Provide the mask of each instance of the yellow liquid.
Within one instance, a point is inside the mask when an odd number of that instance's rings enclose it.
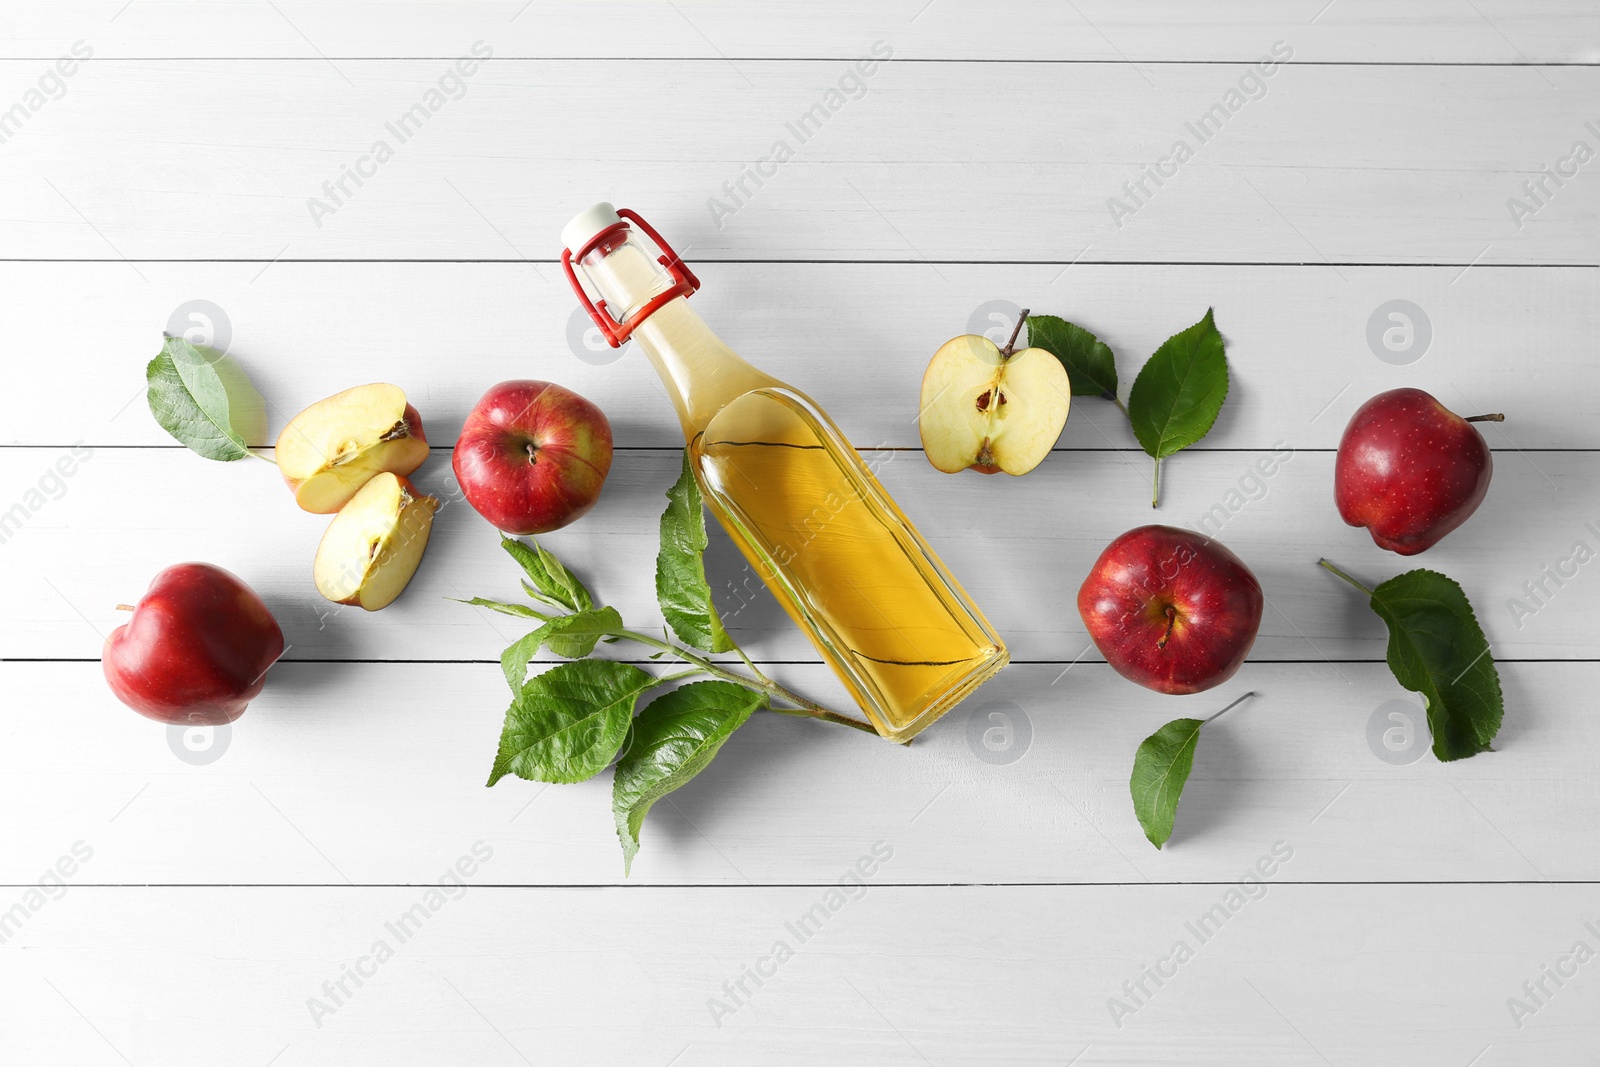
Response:
[[[882,736],[898,741],[910,739],[1008,663],[1008,654],[999,637],[874,477],[842,434],[809,398],[742,360],[703,323],[684,298],[675,298],[657,310],[633,335],[656,369],[684,427],[692,465],[708,506],[774,595],[845,685]],[[656,260],[630,236],[625,243],[593,251],[581,263],[590,281],[624,318],[671,283]]]
[[[790,616],[810,635],[881,734],[897,741],[912,737],[1007,663],[1007,652],[962,591],[843,437],[804,395],[782,387],[748,392],[725,406],[691,444],[691,458],[712,510]]]

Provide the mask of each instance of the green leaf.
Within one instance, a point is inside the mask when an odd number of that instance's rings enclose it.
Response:
[[[709,763],[729,736],[758,708],[767,705],[767,696],[724,681],[694,682],[659,696],[647,706],[634,723],[632,743],[616,767],[613,785],[613,809],[627,873],[639,846],[640,828],[653,803],[687,783]]]
[[[508,709],[496,758],[487,785],[492,786],[508,773],[525,779],[555,783],[573,783],[593,777],[606,767],[618,751],[628,733],[638,695],[657,684],[653,676],[637,667],[613,661],[587,659],[561,664],[527,681]]]
[[[1041,348],[1056,356],[1067,371],[1073,396],[1096,396],[1116,401],[1118,384],[1114,356],[1111,349],[1090,332],[1057,316],[1031,314],[1028,319],[1029,347]]]
[[[488,608],[503,614],[524,618],[533,618],[543,620],[547,620],[552,617],[525,605],[502,602],[480,597],[475,597],[467,600],[463,600],[456,598],[447,598],[463,604]]]
[[[541,647],[548,646],[555,654],[571,659],[580,659],[591,654],[599,638],[622,628],[622,619],[614,608],[607,607],[552,618],[505,649],[500,660],[506,679],[514,694],[522,691],[529,664]]]
[[[532,583],[532,588],[525,582],[523,588],[534,598],[575,611],[584,611],[593,607],[593,599],[586,587],[552,554],[535,541],[531,547],[517,539],[502,535],[502,546],[521,566]]]
[[[1211,309],[1200,322],[1166,340],[1146,362],[1131,388],[1127,408],[1132,427],[1141,447],[1156,460],[1156,482],[1152,505],[1158,501],[1160,460],[1201,440],[1212,428],[1228,392],[1229,378],[1222,337],[1214,325]]]
[[[1400,685],[1424,696],[1435,756],[1441,761],[1459,760],[1490,749],[1503,719],[1502,693],[1497,670],[1471,605],[1459,584],[1445,575],[1426,569],[1417,569],[1395,576],[1371,591],[1371,606],[1389,628],[1387,660]]]
[[[660,520],[660,547],[657,563],[657,596],[664,617],[680,640],[704,652],[726,652],[734,647],[720,621],[704,571],[703,553],[708,543],[705,529],[701,492],[690,467],[689,456],[685,449],[680,477],[667,493],[669,503]]]
[[[597,609],[591,609],[554,619],[541,628],[548,631],[543,642],[553,653],[568,659],[577,659],[590,655],[598,641],[623,628],[623,622],[617,610],[608,606]]]
[[[1181,793],[1191,771],[1194,752],[1204,720],[1181,718],[1167,723],[1141,743],[1136,753],[1130,783],[1135,812],[1148,840],[1159,850],[1170,837]]]
[[[224,356],[205,354],[181,337],[167,337],[162,352],[147,365],[147,400],[154,419],[175,439],[205,458],[218,461],[235,461],[251,455],[245,437],[261,434],[265,426],[265,402],[240,369]]]

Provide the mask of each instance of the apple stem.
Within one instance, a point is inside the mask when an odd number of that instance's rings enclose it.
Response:
[[[1503,413],[1491,413],[1478,415],[1466,418],[1465,421],[1469,423],[1480,422],[1501,422],[1505,421],[1505,417]]]
[[[1323,567],[1353,586],[1371,596],[1375,595],[1374,591],[1363,584],[1324,558],[1318,560],[1319,565]]]
[[[1177,612],[1174,606],[1169,604],[1163,611],[1168,621],[1166,629],[1162,637],[1158,639],[1156,647],[1159,649],[1164,649],[1172,635],[1175,625]]]
[[[1153,509],[1158,507],[1159,502],[1160,480],[1161,461],[1159,457],[1154,460],[1153,488],[1151,505]]]
[[[1013,352],[1015,344],[1022,328],[1026,322],[1029,314],[1029,309],[1022,309],[1017,324],[1002,351],[1003,357],[1009,358]]]
[[[125,604],[119,604],[115,606],[115,610],[131,612],[135,610],[133,606]]]
[[[1254,691],[1250,691],[1241,696],[1219,711],[1205,719],[1204,723],[1208,724],[1243,702],[1256,696],[1257,695]]]

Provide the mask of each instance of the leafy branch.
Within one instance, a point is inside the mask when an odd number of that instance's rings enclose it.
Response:
[[[824,707],[776,683],[761,672],[726,631],[714,605],[702,562],[707,543],[701,495],[685,454],[680,477],[667,493],[669,504],[662,516],[657,571],[657,598],[675,641],[628,628],[615,608],[598,604],[585,585],[542,545],[502,536],[502,548],[522,567],[528,604],[477,597],[461,602],[540,623],[502,652],[501,666],[512,695],[488,786],[509,774],[529,780],[566,784],[591,779],[616,760],[612,807],[627,869],[631,866],[644,816],[655,801],[686,783],[709,763],[725,740],[757,710],[812,718],[876,734],[870,724]],[[600,642],[630,641],[654,649],[649,659],[676,658],[688,668],[662,676],[615,660],[589,658]],[[542,648],[570,660],[529,678],[529,666]],[[635,716],[640,695],[674,681],[710,677],[661,694]],[[751,673],[744,673],[710,660],[709,654],[736,651]]]

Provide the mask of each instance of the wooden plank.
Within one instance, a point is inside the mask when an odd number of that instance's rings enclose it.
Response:
[[[1445,62],[1472,63],[1587,62],[1599,37],[1593,11],[1581,2],[1481,0],[1466,6],[1442,0],[1413,0],[1401,6],[1382,0],[1343,0],[1332,11],[1320,4],[1240,0],[1199,9],[1147,0],[1052,5],[909,0],[867,6],[839,2],[761,4],[758,17],[714,3],[472,3],[186,4],[143,0],[125,11],[117,1],[8,4],[5,57],[53,58],[66,41],[91,39],[101,57],[390,57],[433,56],[465,34],[479,33],[505,55],[555,59],[627,57],[724,59],[850,56],[881,37],[907,58],[1057,61],[1184,60],[1251,61],[1275,39],[1289,39],[1308,60],[1354,62]]]
[[[1228,345],[1233,387],[1223,416],[1199,449],[1334,448],[1353,409],[1375,392],[1402,385],[1426,388],[1455,409],[1504,410],[1510,421],[1485,431],[1497,449],[1600,448],[1600,393],[1590,340],[1600,332],[1600,270],[1342,266],[1347,282],[1325,267],[941,265],[937,277],[926,266],[902,264],[695,263],[704,287],[693,299],[702,316],[747,358],[816,397],[859,447],[917,447],[918,384],[932,352],[951,336],[984,328],[999,336],[1020,306],[1067,316],[1099,334],[1116,351],[1124,396],[1142,363],[1166,338],[1213,308]],[[518,264],[140,263],[148,285],[122,263],[0,263],[0,285],[19,309],[11,344],[28,363],[28,387],[0,392],[0,440],[11,445],[171,445],[142,399],[143,369],[165,330],[228,348],[270,401],[270,431],[253,443],[269,445],[294,411],[353,384],[385,378],[406,388],[421,411],[431,443],[448,447],[481,392],[496,380],[533,376],[561,382],[601,404],[621,446],[681,446],[681,428],[638,347],[612,353],[552,269]],[[1101,400],[1078,399],[1060,448],[1136,447],[1125,423]],[[1409,350],[1391,354],[1381,333],[1404,324],[1381,310],[1397,299],[1420,308]]]
[[[789,884],[829,880],[874,839],[892,841],[898,858],[884,880],[899,883],[1176,882],[1230,880],[1279,837],[1302,849],[1288,881],[1593,880],[1600,876],[1600,793],[1589,767],[1600,725],[1584,695],[1600,683],[1600,664],[1506,664],[1507,717],[1494,753],[1440,767],[1429,754],[1420,705],[1380,664],[1253,664],[1213,693],[1172,699],[1133,686],[1102,665],[1014,665],[906,749],[851,730],[762,712],[749,722],[697,780],[651,811],[630,884]],[[0,803],[8,846],[0,858],[0,883],[27,883],[79,838],[95,850],[80,883],[208,883],[422,884],[479,836],[497,847],[494,883],[623,885],[608,777],[558,788],[512,779],[484,789],[508,697],[496,664],[280,663],[261,698],[222,738],[180,737],[116,704],[94,663],[6,663]],[[1145,841],[1132,812],[1127,779],[1138,742],[1170,718],[1209,714],[1248,690],[1259,695],[1205,730],[1171,843],[1159,854]],[[819,666],[776,666],[781,682],[843,707],[843,693]]]
[[[1151,462],[1140,452],[1058,452],[1025,479],[939,474],[916,452],[868,452],[883,482],[1007,639],[1015,659],[1060,662],[1095,658],[1075,607],[1076,592],[1094,560],[1116,534],[1151,521],[1201,528],[1238,552],[1263,582],[1269,605],[1253,655],[1260,659],[1323,662],[1383,658],[1386,632],[1358,594],[1314,565],[1326,555],[1372,583],[1422,564],[1462,581],[1499,658],[1598,658],[1600,637],[1588,623],[1588,571],[1574,545],[1600,546],[1600,469],[1586,452],[1502,452],[1490,497],[1469,523],[1421,558],[1409,560],[1378,550],[1364,531],[1343,525],[1332,502],[1332,453],[1298,453],[1261,479],[1253,465],[1273,459],[1270,453],[1211,452],[1179,456],[1165,463],[1163,507],[1148,506]],[[311,587],[311,562],[328,518],[300,512],[267,463],[213,464],[177,448],[97,450],[66,479],[52,473],[65,452],[16,448],[0,450],[0,500],[21,507],[25,524],[8,523],[0,590],[11,616],[4,649],[7,656],[96,657],[104,634],[122,621],[113,605],[134,600],[160,568],[190,558],[231,568],[259,590],[275,610],[298,659],[492,659],[523,631],[514,620],[448,601],[475,596],[519,599],[518,571],[499,549],[497,534],[463,501],[440,452],[415,475],[419,485],[444,500],[422,568],[401,601],[375,615],[327,604]],[[680,461],[675,450],[620,452],[597,509],[577,524],[548,536],[547,543],[636,627],[660,625],[652,579],[664,490],[675,480]],[[815,654],[713,522],[708,571],[736,639],[762,659],[815,661]]]
[[[14,964],[0,971],[0,990],[11,1007],[6,1042],[18,1062],[209,1064],[236,1063],[666,1063],[674,1056],[693,1064],[963,1063],[1313,1067],[1330,1063],[1403,1063],[1426,1067],[1587,1062],[1596,1032],[1588,966],[1568,975],[1517,1028],[1505,1003],[1542,970],[1596,936],[1593,891],[1581,886],[1268,886],[1202,943],[1189,927],[1229,891],[1216,885],[1127,888],[895,888],[871,884],[827,914],[824,889],[456,890],[402,942],[387,926],[425,899],[425,889],[75,889],[32,919],[19,938]],[[1169,976],[1117,1027],[1107,1002],[1159,960]],[[758,966],[769,976],[715,1020],[709,1003]],[[359,964],[367,977],[334,1005],[322,988]],[[827,915],[803,943],[788,927],[815,905]],[[1175,967],[1169,954],[1181,940],[1192,954]],[[380,940],[393,950],[380,965],[372,954]],[[1289,871],[1313,849],[1296,843]],[[779,964],[772,953],[779,940],[793,950]],[[333,1009],[312,1021],[312,997]],[[473,843],[449,841],[451,862]],[[874,844],[854,843],[846,865]]]
[[[847,98],[835,86],[854,71],[845,59],[767,64],[752,76],[721,62],[642,61],[584,83],[565,64],[493,59],[464,81],[441,59],[364,62],[347,74],[325,64],[260,61],[90,62],[6,141],[7,256],[29,258],[552,259],[560,226],[590,200],[612,196],[643,210],[693,257],[1028,261],[1127,261],[1595,264],[1600,183],[1579,180],[1570,157],[1586,130],[1600,72],[1592,68],[1278,66],[1267,81],[1240,65],[884,64]],[[1519,219],[1507,204],[1546,165],[1575,175],[1527,204]],[[0,80],[23,95],[40,75],[35,60],[0,63]],[[621,140],[597,134],[594,116],[652,116]],[[1194,156],[1159,180],[1142,176],[1182,139]],[[389,130],[415,103],[428,118],[419,128]],[[759,188],[742,171],[769,156],[768,176]],[[814,107],[831,116],[799,131],[800,117]],[[1216,105],[1209,132],[1188,129]],[[344,176],[346,166],[366,172],[360,186]],[[694,105],[661,111],[668,95]],[[204,164],[182,150],[204,143]]]

